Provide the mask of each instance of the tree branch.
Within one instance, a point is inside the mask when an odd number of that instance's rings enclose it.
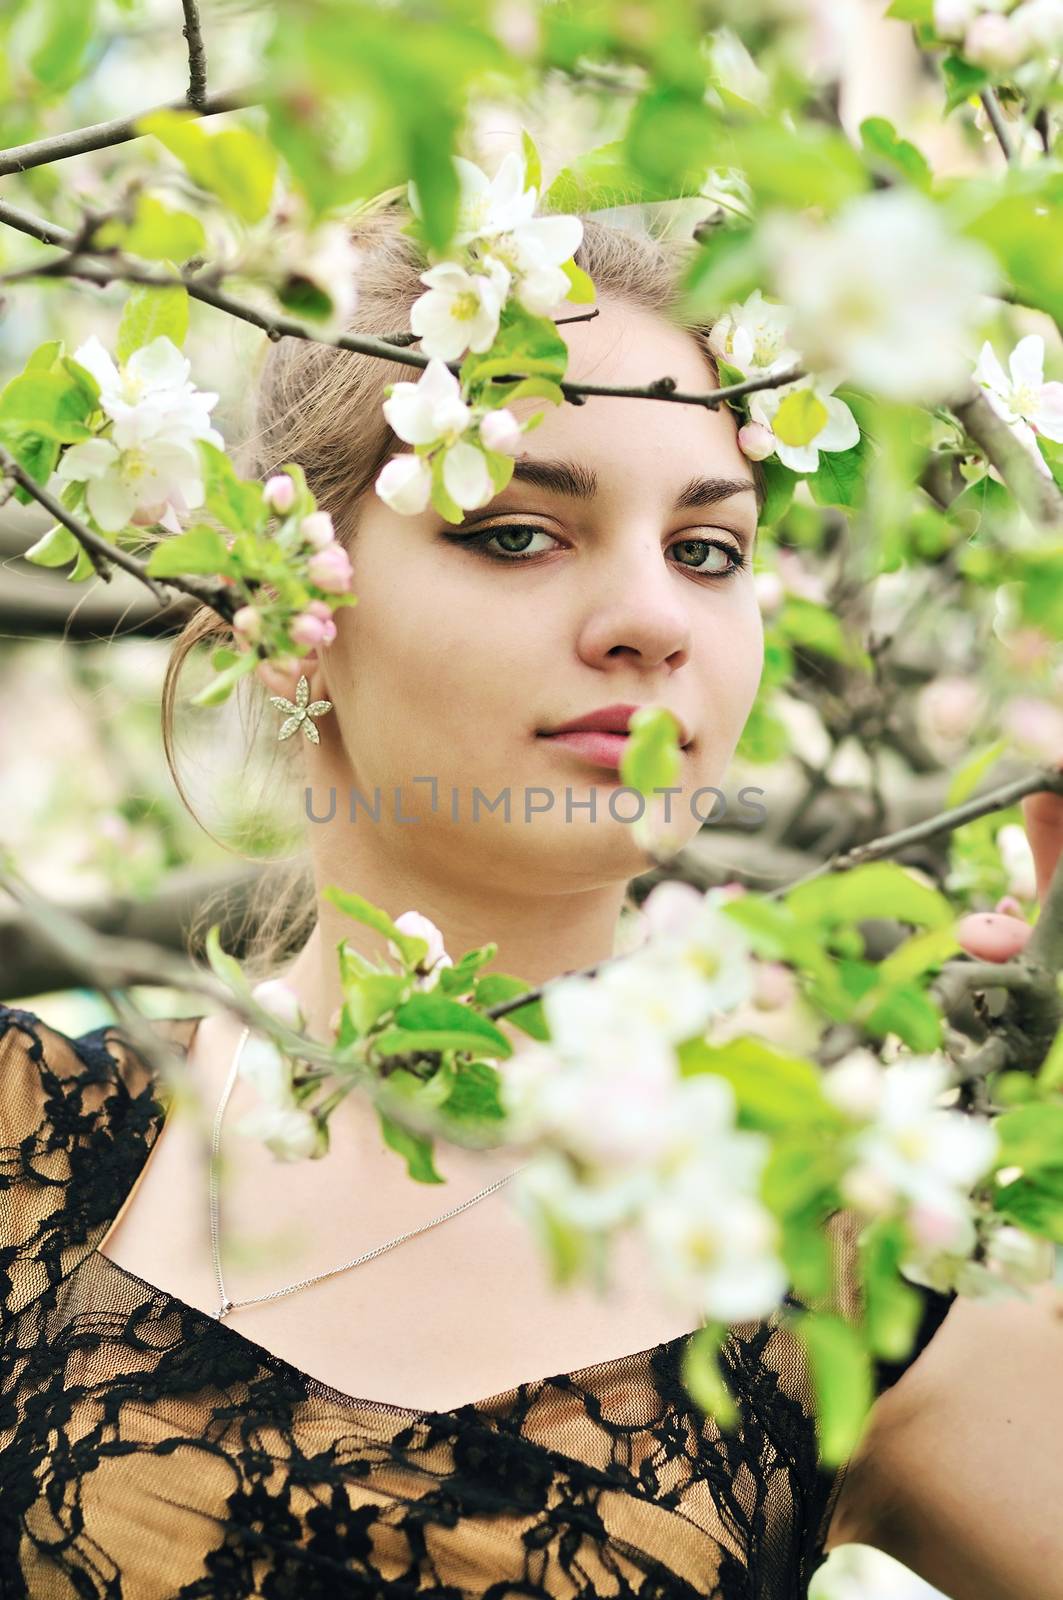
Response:
[[[108,543],[66,508],[47,488],[36,481],[6,448],[0,445],[0,467],[6,477],[14,480],[76,538],[89,556],[98,575],[106,581],[110,581],[109,563],[113,563],[146,585],[160,606],[168,604],[167,587],[193,597],[214,610],[227,622],[231,623],[236,607],[228,586],[189,576],[177,576],[157,579],[149,574],[146,563]]]
[[[203,96],[202,103],[194,104],[186,97],[125,117],[89,126],[0,151],[0,177],[144,137],[136,125],[141,118],[160,110],[193,110],[203,117],[217,115],[247,107],[255,103],[253,92],[219,92]]]
[[[995,90],[988,85],[979,95],[994,134],[1006,160],[1010,164],[1014,159],[1014,152]]]
[[[996,467],[1026,513],[1037,523],[1055,527],[1063,527],[1063,493],[1048,474],[1040,470],[1026,446],[1017,438],[1005,420],[996,413],[982,389],[975,389],[967,399],[952,404],[951,408],[972,440],[981,448],[992,465]]]
[[[207,72],[206,55],[198,9],[197,0],[182,0],[185,21],[181,32],[187,41],[189,73],[188,103],[195,109],[201,108],[206,98]]]
[[[296,338],[424,369],[431,358],[370,334],[342,334],[331,338],[323,337],[304,324],[283,316],[270,317],[188,272],[177,276],[151,270],[117,252],[81,250],[40,266],[0,275],[0,282],[8,283],[43,277],[72,276],[104,287],[117,280],[158,287],[183,286],[191,297],[261,329],[275,343],[283,337]],[[587,395],[652,399],[695,405],[714,410],[748,393],[781,386],[804,375],[796,368],[697,394],[677,391],[674,378],[665,375],[643,386],[612,386],[559,382],[564,397],[579,405]],[[69,250],[76,242],[76,234],[0,201],[0,221],[41,241]],[[116,257],[116,264],[105,266],[87,259],[88,255]],[[497,375],[493,381],[500,384],[516,381],[523,373]],[[445,363],[456,376],[460,373],[461,361]]]

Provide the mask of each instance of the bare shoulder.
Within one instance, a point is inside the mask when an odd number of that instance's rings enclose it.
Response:
[[[1057,1511],[1063,1489],[1063,1291],[1051,1281],[1028,1290],[1028,1296],[994,1300],[958,1299],[919,1359],[875,1404],[862,1442],[849,1465],[831,1524],[827,1549],[846,1542],[868,1542],[896,1558],[958,1600],[988,1600],[1035,1592],[1043,1600],[1063,1598],[1063,1525]],[[1046,1588],[1047,1571],[1057,1574]]]

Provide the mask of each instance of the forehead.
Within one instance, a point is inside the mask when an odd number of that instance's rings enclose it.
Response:
[[[532,396],[521,397],[510,406],[520,421],[542,411],[542,421],[523,438],[520,456],[526,459],[566,460],[583,468],[588,482],[595,478],[599,498],[608,493],[611,483],[626,496],[633,479],[675,480],[710,471],[749,481],[749,463],[737,446],[737,423],[726,405],[717,409],[637,395],[591,395],[578,404],[554,405]],[[704,394],[718,387],[708,359],[691,334],[655,311],[604,297],[597,304],[598,316],[583,322],[563,322],[557,330],[570,349],[565,381],[641,390],[660,377],[671,377],[680,393]],[[559,317],[578,314],[580,307],[564,307]]]

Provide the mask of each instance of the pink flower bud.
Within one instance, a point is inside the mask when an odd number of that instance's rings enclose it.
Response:
[[[306,612],[297,615],[290,624],[289,633],[292,640],[296,644],[313,647],[323,642],[325,631],[325,624],[322,619]]]
[[[300,525],[300,532],[304,540],[319,551],[324,549],[335,540],[335,531],[331,516],[327,511],[315,511],[304,518]]]
[[[1017,64],[1023,53],[1022,39],[1008,18],[1002,15],[986,13],[975,17],[966,31],[962,52],[967,60],[988,70],[1005,70]]]
[[[486,449],[506,453],[514,453],[522,436],[522,430],[514,414],[507,408],[502,408],[484,415],[479,428],[480,440]]]
[[[763,460],[774,452],[776,445],[775,437],[771,429],[759,422],[752,421],[745,424],[739,429],[737,440],[739,447],[748,458],[755,461]]]
[[[332,542],[312,556],[308,565],[308,574],[311,582],[319,588],[327,592],[348,592],[351,587],[353,575],[347,551],[336,542]]]
[[[296,485],[288,474],[282,473],[269,477],[264,486],[264,499],[267,506],[280,515],[285,515],[293,506],[296,496]]]
[[[232,622],[233,631],[245,642],[252,645],[258,642],[261,637],[262,627],[261,614],[252,606],[246,605],[241,607],[235,612]]]
[[[791,1003],[796,996],[796,984],[791,970],[782,962],[761,962],[756,963],[752,1000],[755,1007],[761,1010],[777,1010]]]
[[[312,599],[304,609],[309,613],[326,621],[331,619],[332,615],[332,608],[325,601],[318,599]]]

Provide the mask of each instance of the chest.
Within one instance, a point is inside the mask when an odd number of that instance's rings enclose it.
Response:
[[[448,1181],[431,1186],[413,1182],[393,1152],[380,1151],[382,1164],[362,1170],[326,1160],[279,1165],[261,1146],[234,1135],[233,1160],[221,1191],[222,1257],[226,1293],[232,1301],[252,1300],[324,1272],[409,1232],[414,1236],[358,1265],[292,1293],[234,1309],[225,1322],[294,1366],[344,1394],[421,1410],[444,1410],[505,1391],[531,1379],[570,1372],[681,1337],[698,1325],[690,1310],[666,1305],[637,1238],[619,1239],[610,1267],[611,1289],[603,1294],[589,1280],[561,1288],[553,1282],[546,1256],[515,1203],[513,1185],[504,1185],[435,1227],[427,1224],[520,1166],[520,1154],[439,1151],[436,1164]],[[207,1177],[202,1136],[188,1118],[167,1122],[129,1200],[103,1241],[104,1256],[191,1307],[214,1314],[219,1304],[210,1241]]]

